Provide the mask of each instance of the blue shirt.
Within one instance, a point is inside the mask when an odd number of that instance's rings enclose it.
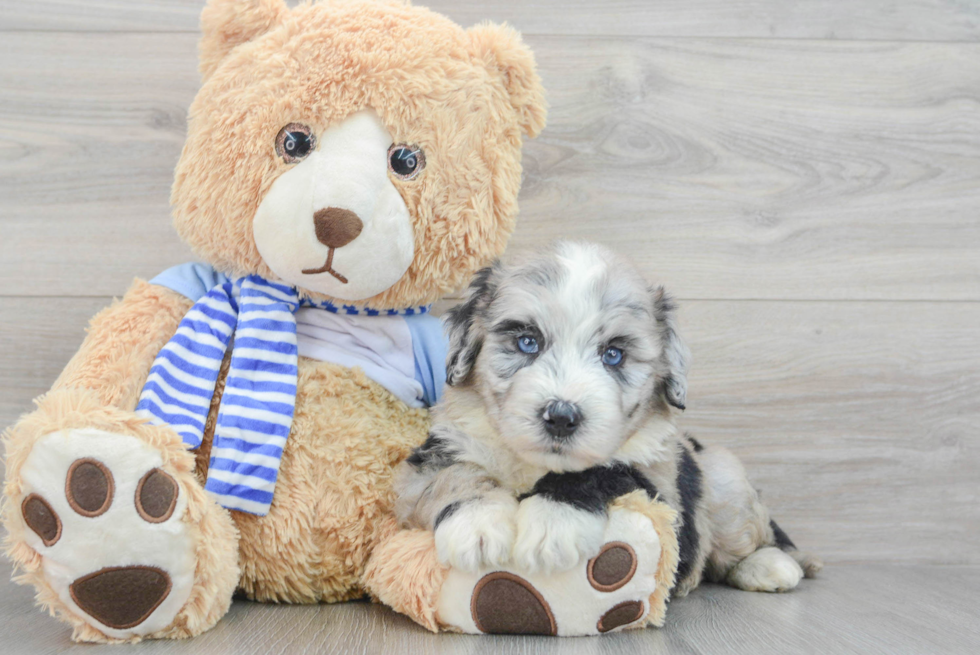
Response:
[[[441,399],[446,379],[446,363],[448,344],[441,320],[429,314],[417,314],[397,317],[405,321],[411,336],[415,367],[415,379],[422,387],[421,403],[430,408]],[[169,288],[196,303],[213,288],[230,281],[228,276],[203,263],[186,263],[171,268],[152,279],[151,283]],[[376,379],[378,383],[384,385],[384,380]]]

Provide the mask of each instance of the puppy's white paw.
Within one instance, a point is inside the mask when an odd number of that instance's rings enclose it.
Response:
[[[803,568],[789,555],[776,547],[766,547],[756,551],[741,561],[728,573],[727,580],[732,586],[749,591],[778,592],[788,591],[796,587],[804,575]]]
[[[519,504],[513,497],[501,495],[492,498],[486,497],[462,503],[450,515],[440,522],[435,531],[435,540],[438,557],[441,563],[467,572],[477,572],[481,569],[499,567],[509,560],[515,537],[515,519]]]
[[[521,501],[517,516],[517,537],[513,555],[515,564],[529,573],[539,572],[546,575],[571,569],[582,559],[588,559],[596,555],[602,545],[607,518],[605,514],[598,514],[578,509],[571,505],[553,501],[539,495]]]

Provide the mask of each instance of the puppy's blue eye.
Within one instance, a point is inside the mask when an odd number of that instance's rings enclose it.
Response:
[[[538,352],[539,348],[537,340],[533,337],[529,336],[520,336],[517,341],[518,348],[524,353],[529,354],[534,354]]]
[[[617,348],[610,347],[605,350],[602,356],[602,361],[605,365],[614,367],[620,365],[623,359],[623,352]]]

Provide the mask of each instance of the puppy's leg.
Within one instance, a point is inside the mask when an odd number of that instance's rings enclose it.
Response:
[[[798,550],[795,544],[783,530],[778,525],[774,520],[770,520],[770,527],[773,532],[773,537],[775,546],[792,557],[799,565],[803,570],[806,578],[815,578],[823,567],[823,563],[821,559],[812,555]]]
[[[573,504],[552,500],[542,495],[535,495],[522,501],[517,516],[517,538],[514,551],[514,559],[518,566],[529,573],[540,572],[546,574],[571,569],[582,559],[587,559],[597,554],[602,544],[607,517],[604,511],[596,512],[581,509]]]
[[[479,484],[478,496],[453,501],[444,507],[434,521],[435,541],[440,562],[469,572],[475,572],[483,568],[500,566],[509,561],[516,534],[515,526],[518,503],[511,493],[499,487],[489,487]]]
[[[564,473],[549,473],[538,481],[532,491],[522,498],[517,516],[517,538],[514,550],[514,562],[528,572],[541,572],[547,574],[572,568],[582,559],[587,559],[597,554],[602,544],[607,518],[607,506],[614,498],[650,485],[631,467],[617,465],[609,467],[597,467],[580,472]]]
[[[484,567],[496,567],[508,561],[515,537],[515,520],[518,504],[512,492],[503,488],[482,468],[473,464],[456,461],[452,440],[430,435],[430,439],[396,470],[395,489],[397,493],[396,513],[402,524],[434,531],[438,557],[441,563],[472,573]]]
[[[748,481],[744,468],[735,456],[724,448],[708,446],[698,456],[705,477],[712,544],[708,570],[710,578],[744,590],[778,592],[793,589],[804,576],[812,577],[823,567],[818,559],[799,552],[789,538],[770,518],[768,509],[760,502],[758,494]]]

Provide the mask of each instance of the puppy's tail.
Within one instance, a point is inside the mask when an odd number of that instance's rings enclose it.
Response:
[[[823,567],[823,562],[818,557],[799,551],[794,543],[786,533],[779,526],[774,520],[770,520],[770,524],[773,534],[773,543],[768,545],[774,545],[791,556],[800,565],[804,572],[805,578],[814,578]]]

